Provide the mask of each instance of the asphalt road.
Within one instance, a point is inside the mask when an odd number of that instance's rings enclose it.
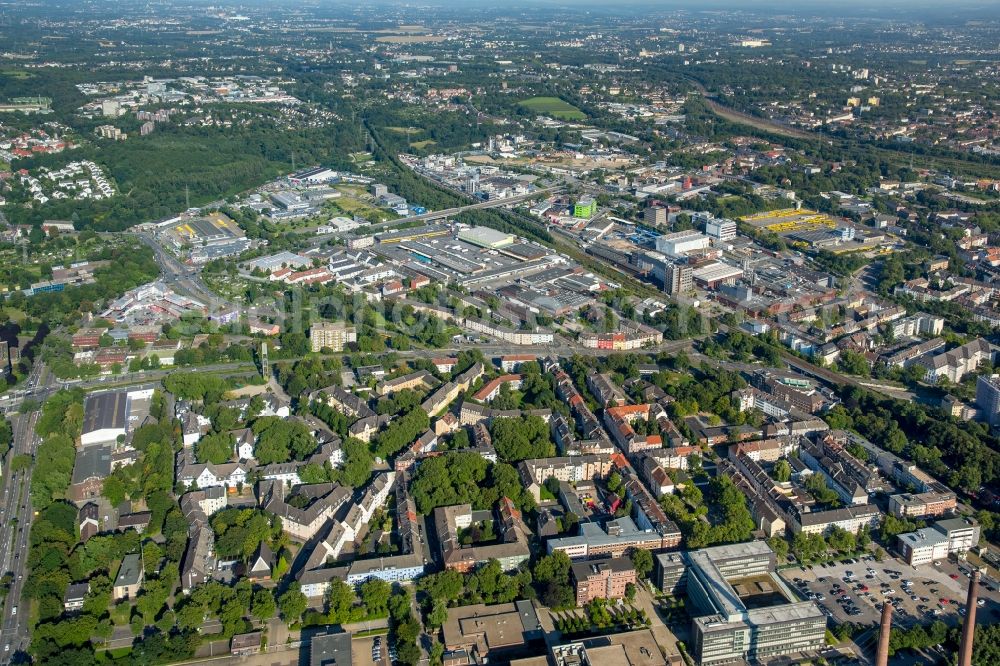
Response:
[[[3,477],[2,505],[0,505],[0,560],[3,572],[11,572],[13,580],[0,616],[0,657],[5,663],[15,652],[26,650],[30,639],[29,635],[26,609],[22,609],[21,597],[25,581],[31,522],[34,515],[30,501],[30,468],[11,474],[7,471],[14,456],[22,454],[34,456],[40,440],[34,431],[39,415],[38,411],[25,415],[15,415],[12,419],[14,437],[12,449],[8,456]]]
[[[141,241],[147,245],[153,250],[155,258],[161,269],[161,279],[172,289],[176,292],[202,302],[206,305],[224,303],[223,299],[208,288],[203,281],[198,268],[187,266],[179,261],[148,233],[143,232],[137,234]]]

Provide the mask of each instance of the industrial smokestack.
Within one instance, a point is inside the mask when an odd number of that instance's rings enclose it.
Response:
[[[879,637],[876,656],[875,666],[887,666],[888,660],[889,644],[893,606],[889,603],[884,603],[882,609]]]
[[[978,585],[980,574],[979,570],[974,570],[970,578],[966,607],[966,616],[963,624],[959,654],[958,666],[971,666],[972,660],[973,644],[976,618],[978,591]]]

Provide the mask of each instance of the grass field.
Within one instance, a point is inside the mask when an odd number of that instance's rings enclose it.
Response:
[[[520,105],[540,114],[546,115],[563,120],[582,120],[587,117],[580,109],[559,98],[553,97],[534,97],[519,102]]]
[[[4,306],[0,311],[7,315],[10,319],[10,320],[18,323],[22,322],[26,318],[26,314],[24,311],[14,308]]]

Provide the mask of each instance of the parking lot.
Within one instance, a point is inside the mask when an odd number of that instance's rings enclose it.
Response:
[[[387,645],[388,635],[378,635],[376,636],[370,636],[354,637],[352,641],[352,652],[353,656],[352,661],[355,666],[389,666],[390,662]],[[376,643],[379,647],[376,651],[375,647]]]
[[[939,566],[927,565],[914,568],[896,559],[887,559],[880,563],[871,558],[843,563],[788,568],[781,571],[782,577],[804,598],[813,598],[835,623],[851,622],[862,625],[878,624],[882,604],[886,601],[894,605],[893,623],[899,626],[907,626],[914,623],[926,623],[939,619],[951,625],[956,624],[964,609],[968,586],[969,565],[944,562]],[[1000,611],[1000,596],[982,584],[979,598],[983,600],[977,619],[979,623],[993,622]]]

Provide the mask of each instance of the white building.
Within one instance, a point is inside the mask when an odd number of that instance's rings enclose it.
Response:
[[[913,566],[929,563],[946,558],[952,553],[962,556],[979,543],[980,527],[975,521],[969,518],[954,518],[938,521],[934,526],[903,534],[897,536],[898,549],[904,561]]]
[[[690,253],[707,249],[710,245],[710,239],[702,233],[691,230],[687,230],[663,235],[656,238],[656,250],[670,256],[681,256]]]
[[[725,219],[713,218],[705,222],[705,234],[709,237],[720,242],[727,242],[736,238],[737,232],[737,226],[735,221]]]

